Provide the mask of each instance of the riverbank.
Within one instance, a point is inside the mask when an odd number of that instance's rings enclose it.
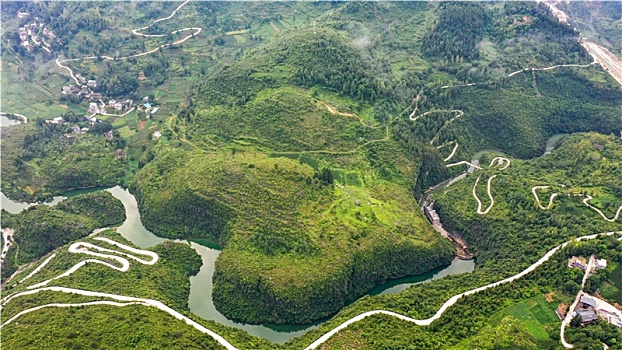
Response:
[[[311,324],[301,325],[288,324],[282,325],[253,325],[235,322],[222,315],[215,307],[212,298],[212,280],[216,260],[220,254],[217,246],[201,240],[198,242],[186,241],[201,257],[203,263],[198,274],[190,278],[190,293],[188,303],[191,312],[199,317],[243,330],[252,335],[266,339],[274,343],[281,344],[316,328],[324,319]],[[120,226],[116,227],[116,231],[135,245],[143,249],[152,247],[167,240],[157,236],[143,226],[135,197],[126,189],[117,186],[109,189],[91,189],[91,191],[105,190],[121,201],[125,209],[126,219]],[[424,283],[450,275],[473,271],[474,261],[464,261],[455,259],[450,265],[438,268],[423,274],[395,279],[391,279],[375,287],[365,295],[379,295],[399,293],[415,284]],[[0,192],[1,199],[0,204],[4,210],[11,209],[11,213],[17,213],[33,205],[54,205],[69,196],[56,196],[52,202],[38,203],[21,203],[12,201]],[[65,195],[75,195],[80,193],[71,192]]]

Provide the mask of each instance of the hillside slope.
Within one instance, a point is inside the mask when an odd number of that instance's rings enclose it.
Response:
[[[408,157],[388,135],[387,120],[374,120],[369,101],[386,93],[372,76],[355,64],[357,54],[336,33],[324,31],[315,35],[305,33],[288,37],[282,43],[251,56],[224,70],[203,84],[192,99],[193,107],[171,120],[171,131],[183,138],[182,149],[164,149],[136,175],[133,184],[145,225],[156,233],[169,237],[208,237],[222,245],[223,251],[217,262],[214,280],[214,302],[226,316],[247,322],[304,323],[330,315],[386,279],[420,273],[450,262],[453,255],[450,245],[434,231],[423,217],[410,193],[419,164]],[[369,89],[335,91],[341,82],[348,80]],[[319,71],[308,77],[304,70],[316,67]],[[349,105],[357,107],[361,112],[343,109]]]

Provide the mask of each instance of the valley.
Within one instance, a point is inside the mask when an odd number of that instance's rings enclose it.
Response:
[[[8,348],[129,348],[326,349],[357,348],[536,349],[617,347],[622,335],[612,318],[577,319],[572,312],[590,307],[574,301],[588,294],[612,305],[621,304],[619,270],[622,263],[621,86],[611,20],[601,14],[590,28],[586,7],[563,2],[437,3],[184,2],[9,3],[3,4],[2,123],[0,138],[2,169],[2,343]],[[598,270],[589,264],[581,272],[570,264],[577,259],[601,261]],[[596,2],[589,11],[610,7]],[[587,39],[574,26],[587,28]]]

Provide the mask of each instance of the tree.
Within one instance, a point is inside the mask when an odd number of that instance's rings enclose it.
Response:
[[[579,315],[575,315],[577,316],[573,317],[570,323],[570,326],[573,328],[578,328],[581,326],[582,322],[582,320],[580,316]],[[570,310],[569,311],[570,313]]]

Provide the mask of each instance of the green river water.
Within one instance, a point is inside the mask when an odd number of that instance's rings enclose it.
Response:
[[[281,344],[312,329],[316,328],[319,323],[306,325],[255,325],[236,323],[222,315],[214,306],[212,299],[212,278],[216,259],[220,253],[218,247],[207,242],[200,240],[187,242],[201,256],[203,264],[198,274],[190,278],[191,286],[188,304],[191,312],[205,319],[215,321],[222,324],[242,329],[252,335],[267,339],[273,342]],[[127,219],[116,229],[122,236],[140,248],[147,248],[152,247],[166,240],[157,236],[145,228],[141,221],[135,197],[126,189],[117,186],[105,190],[121,201],[125,207]],[[414,284],[423,283],[449,275],[473,271],[475,261],[467,261],[456,259],[448,266],[436,269],[420,275],[389,280],[385,283],[377,286],[367,294],[372,295],[377,295],[399,293]],[[0,203],[2,208],[12,213],[17,213],[37,203],[22,203],[11,200],[0,192]],[[65,198],[82,193],[102,190],[100,187],[91,189],[71,191],[62,196],[55,197],[50,201],[42,204],[53,205]]]

